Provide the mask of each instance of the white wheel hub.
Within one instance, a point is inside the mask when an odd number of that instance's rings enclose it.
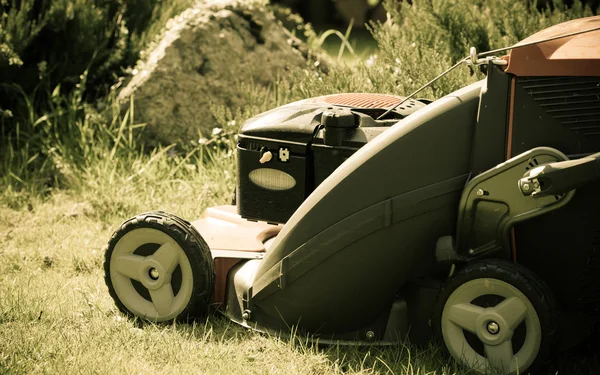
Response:
[[[124,235],[115,246],[110,261],[110,276],[114,289],[120,300],[127,309],[138,316],[157,321],[166,321],[174,318],[182,312],[190,301],[193,287],[193,277],[191,265],[183,249],[167,234],[157,229],[147,228],[139,228],[131,231]],[[155,244],[157,249],[151,256],[145,256],[134,254],[137,249],[146,244]],[[181,270],[181,286],[175,296],[172,283],[172,276],[178,265]],[[148,290],[151,301],[139,293],[133,285],[135,280]]]
[[[531,303],[523,293],[509,283],[496,279],[482,279],[470,280],[456,289],[447,300],[443,310],[441,326],[443,339],[448,349],[454,358],[480,371],[486,371],[492,368],[499,369],[505,374],[515,374],[521,372],[532,364],[538,353],[541,342],[541,327],[537,313]],[[473,304],[474,299],[487,295],[491,295],[503,297],[503,301],[492,307],[483,307]],[[515,354],[513,351],[513,337],[515,329],[524,322],[526,330],[524,343]],[[483,343],[484,353],[478,353],[472,345],[466,340],[465,331],[471,332]]]

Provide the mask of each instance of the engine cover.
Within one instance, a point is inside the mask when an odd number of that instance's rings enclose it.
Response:
[[[350,93],[330,95],[307,99],[285,105],[263,113],[248,120],[241,128],[237,147],[238,161],[236,200],[239,214],[244,218],[275,223],[285,223],[311,192],[347,159],[365,144],[379,135],[392,125],[425,106],[429,101],[409,100],[390,112],[383,120],[375,120],[390,107],[401,102],[403,97],[381,94]]]

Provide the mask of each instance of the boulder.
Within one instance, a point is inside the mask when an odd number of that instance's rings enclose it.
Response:
[[[151,146],[170,144],[188,145],[203,135],[209,138],[216,123],[211,110],[211,104],[226,106],[234,111],[245,104],[239,89],[241,84],[267,87],[292,67],[306,67],[309,55],[307,47],[279,23],[265,1],[251,0],[206,0],[199,3],[168,22],[162,38],[132,72],[132,76],[119,94],[119,98],[126,106],[133,94],[135,122],[146,124],[143,136],[144,143]]]

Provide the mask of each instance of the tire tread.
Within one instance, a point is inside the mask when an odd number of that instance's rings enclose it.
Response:
[[[187,256],[191,266],[194,280],[190,301],[186,307],[175,319],[187,321],[191,319],[201,318],[206,315],[213,295],[216,275],[210,249],[206,242],[191,223],[172,214],[162,211],[153,211],[139,214],[126,220],[113,232],[107,246],[103,264],[105,281],[109,292],[119,310],[126,315],[131,317],[135,316],[123,304],[118,297],[110,279],[110,261],[114,248],[119,240],[127,233],[135,229],[144,228],[158,229],[171,236],[181,247]]]
[[[457,271],[441,288],[438,294],[432,318],[432,323],[435,339],[443,345],[444,341],[441,332],[441,318],[445,303],[452,293],[461,285],[471,280],[482,278],[494,278],[507,282],[519,289],[530,301],[536,310],[540,321],[542,332],[542,341],[538,355],[527,371],[536,371],[549,365],[557,353],[560,340],[560,332],[558,328],[558,307],[556,299],[548,286],[534,272],[519,264],[499,259],[490,259],[469,264]]]

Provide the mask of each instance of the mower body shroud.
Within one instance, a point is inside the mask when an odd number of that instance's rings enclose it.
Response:
[[[294,326],[323,340],[356,340],[388,342],[404,338],[409,329],[413,342],[424,342],[430,335],[429,320],[438,290],[447,276],[449,263],[444,261],[439,239],[450,238],[456,263],[491,257],[515,260],[537,273],[551,286],[562,306],[581,317],[596,309],[600,282],[595,272],[599,258],[595,254],[600,227],[598,183],[588,184],[577,192],[551,197],[554,202],[530,199],[540,210],[506,221],[500,234],[485,233],[481,226],[490,211],[508,219],[516,209],[505,202],[482,199],[471,206],[471,227],[457,225],[461,215],[459,208],[466,184],[473,178],[521,154],[528,162],[516,161],[511,166],[520,176],[540,162],[551,163],[587,156],[600,150],[596,127],[600,124],[599,71],[587,76],[516,76],[490,63],[487,78],[427,105],[415,101],[415,111],[396,115],[401,119],[392,126],[350,126],[340,142],[326,142],[323,114],[341,107],[316,105],[323,97],[290,104],[252,119],[240,131],[237,207],[241,217],[269,222],[280,230],[260,259],[237,262],[228,272],[224,311],[233,320],[260,330],[278,332]],[[247,176],[258,167],[280,170],[295,178],[296,185],[288,190],[263,189]],[[558,151],[549,153],[525,154],[541,146]],[[276,156],[263,164],[258,159],[269,149]],[[364,114],[351,107],[359,124]],[[281,160],[282,150],[289,151],[289,159]],[[490,243],[487,236],[498,238]],[[478,245],[480,253],[472,254]]]
[[[228,299],[227,310],[234,316],[244,310],[251,311],[253,321],[260,326],[275,330],[298,324],[304,329],[325,339],[356,339],[370,331],[377,335],[376,339],[383,340],[391,308],[397,293],[407,281],[430,276],[436,265],[434,250],[438,238],[453,231],[459,198],[469,173],[469,156],[482,83],[477,83],[427,106],[398,123],[364,146],[316,188],[285,225],[262,260],[256,264],[248,263],[239,270],[246,278],[228,284],[251,286],[249,291],[236,289],[235,296],[251,295],[246,306],[236,307],[235,302]],[[405,318],[410,311],[400,311]]]

